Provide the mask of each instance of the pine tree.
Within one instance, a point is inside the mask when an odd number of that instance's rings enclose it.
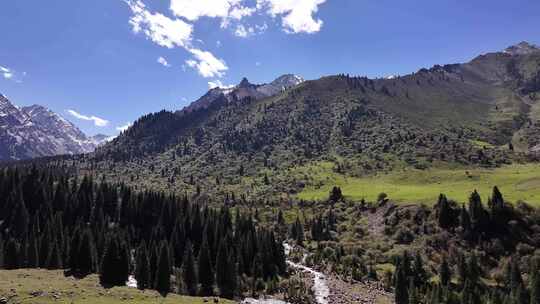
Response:
[[[439,273],[440,281],[442,286],[448,286],[449,283],[451,278],[451,273],[450,268],[447,261],[446,257],[444,256],[440,266]]]
[[[19,255],[20,257],[20,247],[18,243],[15,239],[9,239],[6,246],[4,260],[4,268],[7,269],[15,269],[19,268],[20,264]]]
[[[460,255],[458,259],[457,272],[458,272],[460,284],[463,286],[467,280],[468,278],[468,274],[467,269],[468,271],[467,263],[465,257],[462,255]]]
[[[232,299],[233,299],[235,294],[236,294],[238,282],[237,283],[238,275],[238,266],[235,259],[234,252],[231,252],[228,257],[227,270],[227,284],[226,291],[222,294],[225,298]]]
[[[400,261],[396,268],[394,280],[394,284],[395,304],[409,304],[409,300],[408,285],[409,283],[407,277],[407,272],[403,264],[403,261]]]
[[[83,235],[78,252],[78,266],[77,273],[84,276],[95,272],[96,265],[94,253],[94,244],[92,234],[90,230],[86,229]]]
[[[413,267],[413,271],[414,281],[413,279],[414,285],[418,288],[420,288],[426,282],[428,278],[428,274],[424,268],[422,259],[419,253],[417,252],[415,256]]]
[[[452,223],[452,219],[451,217],[452,211],[445,195],[444,194],[440,194],[439,199],[437,204],[438,212],[438,218],[439,226],[444,229],[448,228],[450,227]]]
[[[217,255],[216,268],[216,282],[221,294],[225,293],[227,288],[227,284],[228,276],[227,278],[228,264],[227,266],[228,260],[228,254],[226,245],[224,240],[222,239],[220,243]]]
[[[529,300],[527,294],[527,292],[523,285],[524,284],[519,284],[511,290],[511,294],[510,294],[512,301],[512,303],[519,304],[529,304]]]
[[[210,258],[210,254],[206,238],[205,238],[199,251],[198,262],[198,273],[199,281],[201,285],[201,289],[200,294],[202,296],[209,296],[213,295],[214,273],[212,267],[212,263]]]
[[[411,280],[409,285],[409,289],[408,291],[409,295],[408,302],[410,304],[418,304],[419,302],[419,297],[416,285],[413,280]]]
[[[485,222],[486,213],[481,201],[481,197],[475,189],[471,195],[469,199],[469,213],[471,221],[471,225],[474,230],[479,231],[483,229]]]
[[[192,246],[188,241],[185,251],[183,260],[182,271],[182,277],[184,285],[185,290],[188,295],[195,296],[197,293],[197,278],[195,270],[195,264],[194,260]]]
[[[463,205],[460,212],[460,222],[461,226],[466,232],[470,230],[471,228],[471,220],[469,214]]]
[[[27,267],[30,268],[37,268],[39,265],[39,259],[38,246],[37,241],[33,233],[30,238],[29,243],[27,250]]]
[[[330,202],[337,202],[343,199],[343,195],[341,190],[340,187],[334,186],[330,192],[329,199]]]
[[[155,281],[154,285],[156,290],[163,294],[167,294],[170,290],[171,284],[170,286],[171,265],[168,246],[167,242],[163,241],[160,247],[159,257],[155,277]]]
[[[298,216],[295,221],[292,225],[290,229],[290,237],[296,241],[297,245],[302,246],[303,246],[304,238],[304,233],[303,226]]]
[[[123,286],[128,279],[129,271],[129,261],[125,249],[120,243],[116,235],[109,236],[109,239],[102,261],[100,269],[100,281],[103,286]]]
[[[76,272],[79,267],[79,250],[81,239],[81,234],[79,229],[75,229],[75,230],[71,239],[69,251],[69,268],[70,268],[72,272]]]
[[[24,201],[21,194],[20,190],[16,192],[18,195],[14,194],[17,201],[17,203],[14,215],[12,219],[11,228],[13,226],[14,236],[21,239],[25,237],[28,229],[30,219],[29,214]]]
[[[2,234],[0,232],[0,269],[3,269],[4,267],[4,243],[2,238]]]
[[[62,267],[61,253],[58,245],[56,241],[53,243],[47,259],[46,266],[47,264],[47,269],[61,269]]]
[[[540,304],[540,262],[537,258],[533,263],[533,264],[530,271],[530,280],[529,284],[530,292],[530,304]]]
[[[510,280],[509,284],[511,289],[513,290],[517,289],[520,285],[523,285],[523,280],[521,274],[521,272],[517,258],[512,258],[510,262]]]
[[[476,257],[476,254],[473,252],[470,257],[467,264],[467,278],[473,286],[476,286],[480,279],[481,273],[482,273]]]
[[[148,255],[146,245],[144,241],[143,241],[137,250],[136,265],[135,274],[135,278],[137,282],[137,288],[143,290],[151,287],[150,280],[150,269]]]

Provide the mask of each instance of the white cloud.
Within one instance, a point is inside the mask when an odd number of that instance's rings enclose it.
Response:
[[[247,27],[242,24],[238,24],[234,33],[235,36],[243,38],[250,37],[248,36],[258,35],[263,33],[267,30],[268,26],[265,22],[264,24],[260,25],[250,26]]]
[[[158,63],[166,67],[171,67],[171,66],[168,62],[164,57],[159,57],[157,60]]]
[[[216,47],[219,47],[217,48],[221,47],[222,44],[220,40],[216,41]]]
[[[314,17],[318,10],[318,5],[323,4],[327,0],[256,0],[256,6],[244,6],[245,0],[171,0],[170,9],[177,18],[171,18],[157,12],[151,12],[141,0],[122,0],[130,6],[132,13],[129,22],[134,33],[143,33],[146,38],[163,47],[172,49],[177,47],[183,48],[194,56],[186,60],[182,66],[184,70],[190,67],[198,71],[200,75],[206,78],[223,77],[228,69],[228,67],[223,59],[218,58],[210,52],[193,46],[193,42],[205,43],[193,37],[193,23],[201,17],[222,18],[221,27],[227,28],[231,20],[235,21],[236,26],[233,33],[239,37],[246,37],[265,32],[269,26],[265,23],[261,25],[247,26],[239,22],[244,18],[251,16],[258,12],[262,12],[275,18],[280,17],[282,21],[282,26],[287,33],[315,33],[321,29],[323,21]],[[167,67],[171,65],[161,56],[157,62]],[[216,41],[217,48],[221,46],[221,41]]]
[[[237,6],[232,9],[229,14],[229,17],[233,19],[240,20],[245,17],[251,16],[251,15],[255,13],[257,9],[254,6],[253,8],[241,6]]]
[[[170,7],[171,11],[177,16],[186,18],[190,21],[195,21],[199,18],[204,16],[209,17],[226,17],[231,7],[231,2],[235,2],[237,1],[223,0],[171,0]]]
[[[265,23],[261,25],[255,25],[256,28],[259,34],[263,33],[264,32],[268,29],[268,27],[267,23]]]
[[[274,17],[281,16],[284,29],[287,33],[314,33],[320,31],[323,24],[323,21],[319,19],[314,19],[314,15],[318,10],[318,6],[324,3],[327,0],[257,0],[257,6],[260,10],[267,6],[269,15]]]
[[[93,121],[94,125],[98,127],[104,127],[108,125],[109,123],[109,121],[92,115],[93,116],[89,116],[81,114],[75,111],[70,109],[71,110],[67,110],[68,113],[78,119],[88,121]]]
[[[256,67],[257,66],[261,66],[262,64],[263,63],[256,61],[258,62],[255,62]]]
[[[218,79],[219,80],[209,81],[208,84],[209,89],[218,88],[227,89],[232,88],[235,86],[233,85],[225,85]]]
[[[4,78],[9,80],[13,78],[14,74],[14,71],[9,68],[2,66],[0,66],[0,73]]]
[[[206,78],[215,77],[223,77],[228,68],[225,62],[221,59],[217,58],[210,52],[193,48],[188,51],[194,55],[194,59],[190,59],[185,61],[188,66],[197,70],[200,75]]]
[[[225,19],[230,18],[238,20],[242,19],[244,17],[252,15],[256,11],[256,7],[248,7],[241,5],[242,0],[171,0],[170,8],[174,15],[185,18],[190,21],[197,21],[200,17],[221,18]]]
[[[254,31],[252,27],[245,28],[244,25],[240,24],[239,25],[238,24],[234,33],[237,37],[240,37],[245,38],[253,34]]]
[[[186,61],[187,65],[197,70],[200,75],[206,78],[213,77],[222,77],[228,69],[226,63],[209,52],[192,47],[193,36],[192,38],[193,25],[185,22],[180,19],[172,19],[161,14],[148,11],[144,3],[139,0],[125,0],[131,9],[133,14],[130,21],[134,33],[138,33],[143,32],[148,39],[161,46],[169,48],[182,47],[195,57]],[[200,13],[204,15],[213,13],[206,11],[197,12],[196,9],[201,9],[199,2],[189,1],[173,0],[171,3],[171,10],[176,13],[176,9],[188,7],[187,16],[179,15],[189,19],[194,17]],[[222,0],[217,1],[218,3],[213,3],[213,0],[207,1],[205,0],[200,3],[206,3],[208,7],[212,7],[215,4],[219,6]],[[158,62],[166,66],[166,60],[158,58]],[[241,0],[230,0],[224,2],[235,4]],[[207,8],[210,10],[214,8]]]
[[[143,32],[146,36],[149,39],[161,46],[169,48],[180,47],[187,47],[190,45],[192,38],[193,26],[180,19],[172,19],[159,13],[153,13],[147,10],[145,4],[139,0],[125,0],[131,9],[133,14],[129,21],[132,26],[133,33],[138,33]]]
[[[126,131],[126,130],[134,124],[131,123],[126,123],[125,125],[121,126],[117,126],[116,129],[117,131],[122,132]]]

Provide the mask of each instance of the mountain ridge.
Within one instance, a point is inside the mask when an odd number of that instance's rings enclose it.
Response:
[[[272,82],[263,84],[253,84],[245,77],[240,81],[238,85],[227,87],[219,87],[211,88],[208,92],[192,103],[180,110],[180,112],[190,112],[198,109],[207,108],[215,101],[224,98],[229,102],[246,98],[251,98],[258,99],[272,96],[291,88],[303,82],[303,78],[299,76],[291,74],[284,74],[273,80]]]
[[[229,187],[247,189],[258,198],[274,191],[294,193],[310,182],[309,178],[293,179],[285,174],[289,169],[320,161],[332,161],[340,172],[359,176],[406,166],[427,168],[441,162],[466,166],[497,167],[534,152],[540,141],[540,52],[530,52],[511,54],[502,51],[478,56],[463,64],[435,65],[410,74],[387,79],[337,75],[306,81],[271,96],[258,98],[254,92],[261,87],[242,79],[240,87],[211,89],[201,100],[210,95],[205,106],[174,112],[163,111],[143,116],[126,132],[94,153],[88,165],[111,177],[118,177],[119,172],[107,170],[111,162],[121,162],[124,176],[146,176],[144,183],[149,187],[180,189],[195,187],[191,180],[196,180],[199,187],[222,193]],[[279,181],[269,187],[260,181],[264,176]],[[135,179],[126,182],[141,184]],[[155,175],[156,170],[161,170],[161,175]]]
[[[88,153],[94,151],[96,147],[104,143],[104,138],[100,137],[88,137],[72,123],[67,120],[60,115],[41,105],[35,105],[20,107],[13,105],[8,98],[0,94],[0,143],[2,143],[2,148],[0,148],[0,160],[13,160],[56,155],[63,154],[75,154]]]

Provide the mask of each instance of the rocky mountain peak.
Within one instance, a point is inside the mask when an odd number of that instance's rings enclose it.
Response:
[[[504,50],[504,54],[505,53],[512,55],[525,55],[540,51],[539,47],[533,44],[524,41],[509,47]]]
[[[276,85],[281,85],[285,87],[289,87],[297,85],[305,81],[302,77],[297,75],[291,74],[285,74],[281,76],[272,81],[271,84]]]
[[[11,147],[8,149],[0,149],[0,160],[9,159],[22,159],[63,154],[76,154],[92,152],[102,141],[87,137],[84,133],[73,124],[58,114],[45,107],[38,105],[25,106],[20,108],[11,103],[4,95],[0,95],[0,147]]]
[[[252,85],[248,80],[248,79],[244,77],[241,81],[237,87],[240,88],[246,88]]]

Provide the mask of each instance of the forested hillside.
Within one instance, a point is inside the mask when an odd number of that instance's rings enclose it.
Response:
[[[465,64],[438,65],[409,75],[388,79],[371,79],[346,75],[331,76],[301,83],[274,96],[264,98],[254,95],[236,95],[244,98],[217,97],[204,106],[188,111],[171,112],[163,111],[142,117],[129,129],[112,142],[91,155],[73,161],[83,174],[87,172],[102,174],[145,189],[195,192],[198,186],[215,196],[224,197],[230,192],[239,191],[252,198],[262,197],[275,198],[284,193],[293,194],[313,184],[309,177],[292,176],[292,170],[320,161],[331,161],[340,174],[359,177],[406,167],[422,169],[444,165],[491,168],[511,163],[534,160],[540,143],[537,131],[540,125],[539,81],[540,77],[540,50],[527,44],[524,52],[517,52],[510,48],[505,51],[482,55]]]
[[[163,293],[174,292],[182,294],[207,296],[218,295],[228,298],[238,296],[250,289],[248,282],[277,282],[278,278],[287,274],[283,246],[274,233],[258,225],[251,215],[237,211],[234,216],[226,207],[217,210],[191,203],[188,196],[181,197],[152,191],[135,192],[126,185],[94,180],[90,177],[70,179],[60,168],[44,170],[29,167],[0,170],[0,268],[7,269],[29,268],[64,269],[67,275],[82,277],[98,272],[102,286],[124,286],[130,275],[135,277],[139,289],[154,289]]]

